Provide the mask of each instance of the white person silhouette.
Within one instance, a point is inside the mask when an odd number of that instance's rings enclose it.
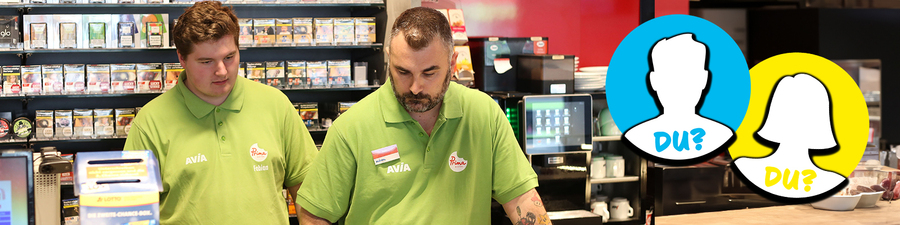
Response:
[[[801,73],[796,75],[782,77],[776,85],[768,105],[764,121],[754,137],[758,142],[776,150],[768,156],[761,158],[738,157],[733,164],[733,168],[750,183],[751,188],[761,189],[777,198],[798,199],[829,195],[846,184],[847,178],[837,173],[821,169],[811,160],[810,151],[812,149],[826,154],[836,152],[839,148],[833,131],[831,113],[831,101],[825,87],[816,77]],[[806,184],[803,180],[814,172],[811,184]]]
[[[679,165],[694,163],[712,157],[734,141],[734,133],[732,129],[721,123],[698,114],[699,110],[710,83],[710,73],[707,69],[709,60],[709,50],[705,44],[696,40],[693,33],[684,33],[668,38],[664,38],[656,42],[650,51],[650,71],[648,77],[650,95],[655,97],[660,115],[638,124],[625,131],[623,138],[625,143],[640,150],[641,155],[653,161],[666,164]]]

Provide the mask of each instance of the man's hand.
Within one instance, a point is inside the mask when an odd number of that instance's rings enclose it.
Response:
[[[539,224],[541,225],[552,224],[548,216],[541,199],[535,189],[531,189],[525,193],[504,204],[502,206],[514,225],[532,225]]]

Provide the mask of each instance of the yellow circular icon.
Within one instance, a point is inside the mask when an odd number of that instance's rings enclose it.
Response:
[[[796,139],[796,133],[810,132],[809,136],[823,137],[830,132],[833,136],[832,140],[838,144],[823,144],[819,141],[788,141],[802,149],[809,148],[815,166],[848,177],[858,164],[867,145],[869,129],[869,119],[866,103],[857,84],[849,74],[836,64],[825,58],[807,53],[785,53],[767,59],[753,67],[750,71],[752,89],[748,109],[741,125],[736,132],[737,138],[735,142],[729,149],[732,158],[744,157],[761,158],[769,156],[776,149],[759,142],[768,141],[782,145],[784,140]],[[830,103],[830,116],[824,112],[828,107],[795,107],[791,110],[783,110],[776,112],[777,99],[786,96],[804,95],[809,92],[799,92],[784,94],[774,94],[777,88],[783,87],[781,81],[800,76],[811,77],[819,81],[825,87]],[[776,129],[765,128],[770,123],[791,123],[792,117],[810,121],[810,118],[818,118],[810,126],[800,129],[787,127],[771,126]],[[830,150],[838,150],[832,154],[824,155],[816,155],[817,150],[815,146],[832,146]],[[781,165],[771,165],[780,168],[791,167],[794,162],[786,159]],[[806,104],[809,102],[801,100],[793,103],[785,99],[786,105]],[[760,137],[764,129],[772,130],[768,138]],[[771,138],[772,133],[784,136],[784,138]],[[776,113],[789,116],[775,116]],[[831,133],[827,126],[830,121]],[[798,162],[805,159],[796,159]]]

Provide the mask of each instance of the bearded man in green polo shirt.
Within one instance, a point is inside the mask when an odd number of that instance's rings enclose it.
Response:
[[[301,224],[329,224],[334,221],[343,224],[490,224],[491,197],[501,203],[510,219],[516,224],[550,224],[549,218],[538,194],[534,189],[537,185],[536,175],[519,146],[508,121],[498,105],[484,93],[450,82],[450,72],[456,62],[448,20],[437,10],[425,8],[412,8],[399,15],[393,27],[389,48],[390,82],[360,101],[337,119],[329,129],[319,157],[313,162],[310,173],[298,193],[297,203],[301,206]]]
[[[277,89],[237,76],[240,61],[237,18],[230,9],[217,2],[197,2],[185,11],[172,31],[179,60],[185,70],[180,74],[177,86],[146,104],[134,120],[125,145],[126,150],[152,149],[159,161],[164,189],[160,196],[160,219],[162,224],[289,224],[288,212],[282,192],[286,186],[294,196],[304,178],[310,161],[316,156],[317,150],[304,124],[286,96]]]

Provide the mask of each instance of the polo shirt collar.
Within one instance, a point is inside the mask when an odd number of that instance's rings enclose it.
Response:
[[[414,120],[400,103],[394,94],[391,82],[388,80],[383,86],[379,88],[378,92],[382,114],[384,121],[388,123],[400,123]],[[465,88],[454,82],[451,82],[446,93],[445,94],[439,117],[447,119],[459,118],[463,116],[460,99],[457,97],[456,92],[461,91],[457,88]]]
[[[186,72],[188,71],[182,71],[179,77],[179,81],[176,87],[183,97],[188,108],[195,117],[199,119],[209,114],[217,106],[207,103],[198,97],[185,86]],[[243,90],[245,80],[238,76],[235,84],[231,92],[225,101],[218,108],[237,112],[240,112],[242,108],[244,99]]]

